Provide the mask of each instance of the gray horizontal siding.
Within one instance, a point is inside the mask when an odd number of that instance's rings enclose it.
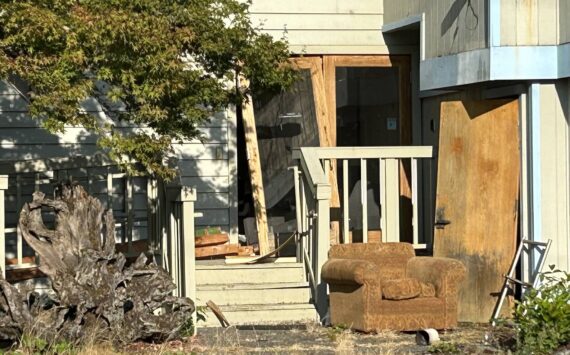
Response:
[[[230,206],[238,206],[235,200],[236,166],[235,129],[235,115],[229,110],[215,115],[199,127],[203,140],[186,140],[173,144],[174,155],[178,160],[181,185],[196,188],[198,195],[197,208],[203,209],[204,217],[196,220],[197,225],[221,226],[223,230],[237,233],[234,227],[230,226]],[[30,118],[27,112],[27,102],[18,90],[5,82],[0,82],[0,160],[19,161],[93,155],[101,150],[96,144],[97,136],[82,128],[67,126],[63,134],[52,134],[41,128],[38,122]],[[6,222],[15,224],[17,212],[21,206],[16,206],[16,196],[14,191],[14,182],[10,180],[11,188],[6,197],[8,210]],[[94,181],[92,192],[106,204],[106,181]],[[137,214],[146,215],[146,186],[144,193],[134,195]],[[93,100],[87,100],[83,105],[85,110],[106,119],[97,102]],[[125,203],[122,195],[114,195],[113,204],[116,210]],[[25,190],[26,201],[31,199],[33,179]],[[139,131],[145,128],[122,126],[118,130],[131,131]],[[81,178],[86,172],[80,169],[70,173],[75,178]],[[135,231],[137,238],[143,237],[143,226],[139,226]],[[52,186],[44,186],[45,192],[51,194]]]
[[[286,38],[292,51],[296,53],[317,54],[386,54],[392,51],[399,51],[398,45],[402,51],[408,50],[408,43],[390,43],[390,50],[380,31],[383,24],[383,0],[320,0],[308,1],[302,0],[282,1],[254,0],[251,7],[252,23],[277,39]]]

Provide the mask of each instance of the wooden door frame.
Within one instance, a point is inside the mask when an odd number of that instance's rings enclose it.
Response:
[[[336,80],[336,76],[335,71],[336,67],[391,67],[399,69],[399,93],[400,145],[412,145],[411,101],[410,84],[411,78],[410,74],[411,70],[410,57],[401,55],[366,55],[362,56],[346,55],[334,55],[332,56],[323,56],[323,70],[325,81],[325,92],[327,103],[327,108],[329,113],[330,139],[332,144],[336,145],[336,92],[335,88]]]
[[[324,78],[322,70],[323,65],[323,61],[321,57],[298,57],[290,58],[290,62],[298,69],[306,69],[310,70],[311,76],[315,110],[319,135],[320,147],[328,147],[332,146],[330,141],[331,133],[331,129],[329,124],[327,102],[326,102]]]
[[[334,147],[333,140],[335,134],[330,125],[330,112],[327,104],[325,83],[323,69],[323,60],[321,56],[309,56],[305,57],[300,57],[290,58],[291,63],[299,69],[309,69],[311,73],[312,85],[316,117],[319,136],[319,145],[322,147]],[[331,187],[331,207],[335,208],[340,206],[340,199],[336,175],[336,169],[332,163],[331,168],[328,174]],[[330,239],[331,244],[337,244],[339,241],[340,227],[338,222],[331,222]],[[333,218],[336,214],[332,213]]]

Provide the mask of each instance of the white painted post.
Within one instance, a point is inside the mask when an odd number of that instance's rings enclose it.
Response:
[[[300,172],[299,178],[300,186],[299,185],[300,197],[300,203],[299,207],[301,218],[301,228],[300,232],[302,233],[301,242],[301,247],[303,254],[303,258],[305,253],[309,253],[310,246],[309,245],[309,232],[310,234],[309,226],[308,211],[306,197],[305,185],[303,177]],[[304,270],[306,271],[307,266],[303,263]]]
[[[379,172],[380,198],[380,225],[382,236],[382,242],[387,242],[387,224],[388,226],[387,219],[387,212],[386,185],[386,168],[385,159],[380,158],[379,161],[379,168],[380,174]]]
[[[385,190],[386,198],[385,214],[387,229],[386,242],[400,242],[400,232],[399,203],[399,159],[386,159],[385,163],[386,175],[386,192]]]
[[[132,176],[125,176],[125,185],[126,193],[124,197],[125,199],[125,210],[127,217],[126,226],[125,230],[126,230],[127,249],[127,255],[133,255],[133,231],[134,217],[133,194],[133,190],[134,186]]]
[[[16,226],[16,247],[17,265],[21,265],[23,256],[22,240],[22,236],[21,231],[17,223]],[[23,206],[22,199],[22,178],[21,174],[16,174],[16,205],[17,211],[21,210]]]
[[[0,265],[3,277],[5,278],[6,267],[5,260],[5,245],[6,241],[5,234],[5,192],[8,188],[8,175],[0,175],[0,240],[1,238],[0,245]]]
[[[413,245],[416,246],[419,244],[419,234],[418,211],[418,178],[417,159],[413,158],[412,157],[411,162],[412,198],[412,217],[413,239]]]
[[[367,196],[368,192],[367,185],[367,164],[366,159],[360,159],[361,167],[361,195],[362,217],[362,243],[368,243],[368,215]]]
[[[317,185],[317,191],[316,195],[317,203],[317,229],[315,255],[311,256],[315,263],[315,281],[317,286],[316,305],[321,320],[328,313],[328,299],[327,301],[328,290],[327,283],[322,281],[321,276],[322,267],[327,260],[330,247],[330,204],[331,188],[330,184]]]
[[[180,200],[182,204],[181,208],[182,230],[181,236],[183,255],[182,254],[183,266],[183,296],[187,297],[196,302],[196,275],[195,252],[195,227],[194,216],[195,218],[194,204],[196,200],[196,194],[194,189],[183,188],[180,196]],[[193,312],[192,317],[194,328],[194,332],[196,332],[197,318],[196,312]]]
[[[111,211],[113,211],[113,176],[108,170],[107,175],[107,208]]]
[[[295,204],[296,208],[295,210],[296,214],[297,230],[297,235],[295,239],[296,243],[296,256],[297,262],[302,262],[302,247],[300,241],[300,236],[302,232],[302,223],[301,219],[302,217],[301,210],[300,205],[301,207],[300,185],[299,181],[301,177],[298,166],[296,165],[290,168],[293,172],[293,176],[295,197]]]
[[[176,211],[179,207],[174,201],[170,203],[169,214],[170,221],[169,226],[170,230],[169,237],[169,251],[168,256],[170,269],[169,272],[172,276],[173,280],[177,287],[174,291],[174,296],[180,296],[181,287],[179,273],[180,262],[180,258],[178,244],[180,237],[180,232],[178,223]]]

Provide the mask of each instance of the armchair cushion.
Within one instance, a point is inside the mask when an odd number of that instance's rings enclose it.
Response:
[[[400,279],[388,280],[382,282],[382,294],[383,298],[391,300],[401,300],[414,298],[419,296],[421,291],[421,287],[420,283],[417,279],[409,278]]]
[[[417,297],[425,298],[426,297],[435,297],[435,288],[432,284],[413,278],[405,278],[401,279],[387,280],[382,282],[382,298],[390,300],[400,300],[409,299]]]
[[[453,259],[437,257],[414,257],[409,260],[407,267],[407,277],[411,278],[415,278],[423,282],[431,283],[435,289],[436,297],[446,297],[450,296],[455,297],[457,293],[459,284],[465,278],[466,270],[465,266],[459,261]]]

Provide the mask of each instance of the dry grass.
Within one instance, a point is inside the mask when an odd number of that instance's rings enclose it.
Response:
[[[92,344],[83,347],[75,354],[80,355],[111,355],[116,354],[121,355],[126,354],[122,351],[120,351],[112,346],[111,344]]]
[[[426,353],[429,348],[415,345],[415,333],[405,333],[390,331],[382,331],[375,334],[365,334],[351,331],[345,327],[323,327],[314,322],[307,322],[306,324],[292,328],[282,327],[258,329],[251,328],[245,329],[230,328],[202,329],[198,332],[198,336],[159,344],[135,343],[120,349],[113,347],[112,342],[98,342],[96,335],[92,336],[92,341],[84,342],[82,346],[73,347],[71,352],[64,352],[60,354],[86,355],[129,354],[148,354],[173,355],[194,353],[215,354],[249,354],[253,353],[274,354],[310,354],[315,353],[356,354],[391,354]],[[462,350],[479,353],[484,342],[485,334],[489,332],[489,327],[474,325],[462,325],[458,331],[440,333],[443,342],[454,343]],[[33,349],[26,349],[21,347],[17,353],[30,354],[34,353]]]
[[[335,342],[336,343],[335,352],[339,354],[353,354],[355,347],[355,334],[349,329],[345,329],[336,337]]]

